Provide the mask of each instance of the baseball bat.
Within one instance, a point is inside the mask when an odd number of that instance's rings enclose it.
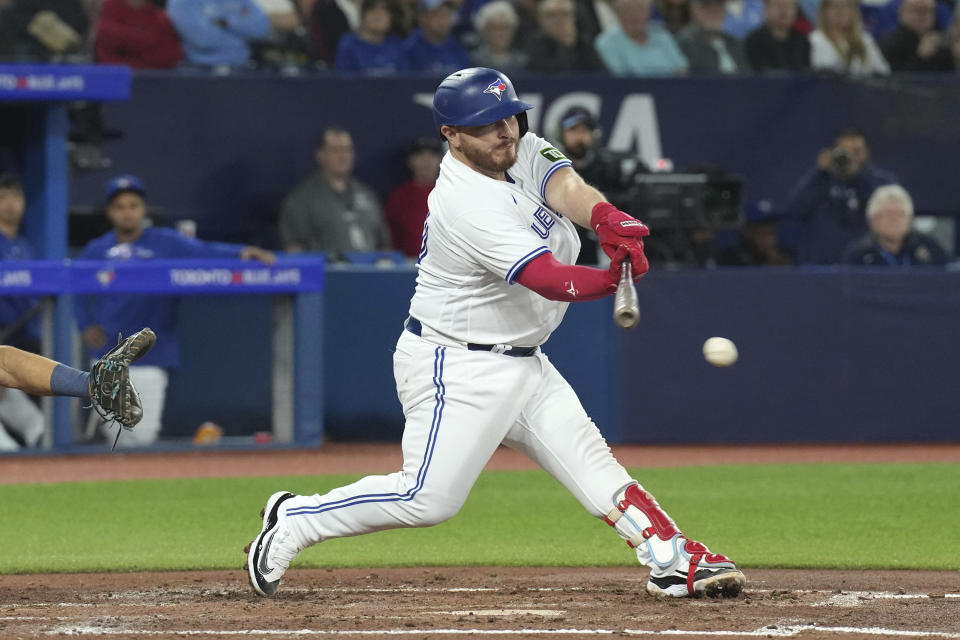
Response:
[[[632,279],[632,267],[629,260],[624,260],[622,264],[622,270],[619,285],[615,297],[613,314],[615,323],[623,329],[632,329],[638,324],[640,316],[636,289]]]

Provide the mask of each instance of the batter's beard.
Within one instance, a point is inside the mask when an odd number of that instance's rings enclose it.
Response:
[[[486,153],[476,150],[465,145],[460,148],[465,157],[476,167],[486,172],[495,173],[501,173],[506,171],[512,167],[517,161],[517,151],[519,147],[519,142],[512,144],[513,150],[512,157],[499,162],[495,161],[492,156],[492,152]]]

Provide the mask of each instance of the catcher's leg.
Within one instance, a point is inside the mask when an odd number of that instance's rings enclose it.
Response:
[[[651,594],[681,597],[691,595],[736,596],[746,580],[730,560],[717,554],[711,554],[704,545],[687,539],[651,496],[640,487],[616,460],[592,420],[587,416],[573,390],[544,356],[545,371],[540,385],[503,443],[527,454],[562,483],[593,516],[606,519],[636,551],[638,559],[652,570],[647,589]]]
[[[516,419],[525,401],[535,387],[541,368],[535,358],[516,358],[452,347],[439,347],[404,331],[394,355],[396,384],[406,419],[402,445],[404,461],[402,471],[388,475],[368,477],[323,495],[297,495],[282,492],[272,495],[264,510],[262,530],[247,549],[247,567],[253,589],[260,595],[273,595],[290,563],[303,548],[328,539],[358,535],[390,528],[431,526],[452,517],[459,510],[482,469]]]

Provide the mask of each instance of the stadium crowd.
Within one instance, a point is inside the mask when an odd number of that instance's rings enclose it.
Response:
[[[88,61],[129,65],[135,68],[212,67],[225,72],[237,67],[279,69],[291,74],[313,69],[376,76],[403,73],[444,73],[471,65],[495,67],[507,71],[610,73],[619,76],[715,74],[813,70],[863,76],[922,71],[954,72],[960,60],[960,27],[950,0],[627,0],[0,0],[0,61]]]

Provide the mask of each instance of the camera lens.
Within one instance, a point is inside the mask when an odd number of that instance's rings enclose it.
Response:
[[[832,153],[832,159],[834,166],[837,170],[845,170],[849,165],[851,160],[850,156],[844,148],[835,148]]]

